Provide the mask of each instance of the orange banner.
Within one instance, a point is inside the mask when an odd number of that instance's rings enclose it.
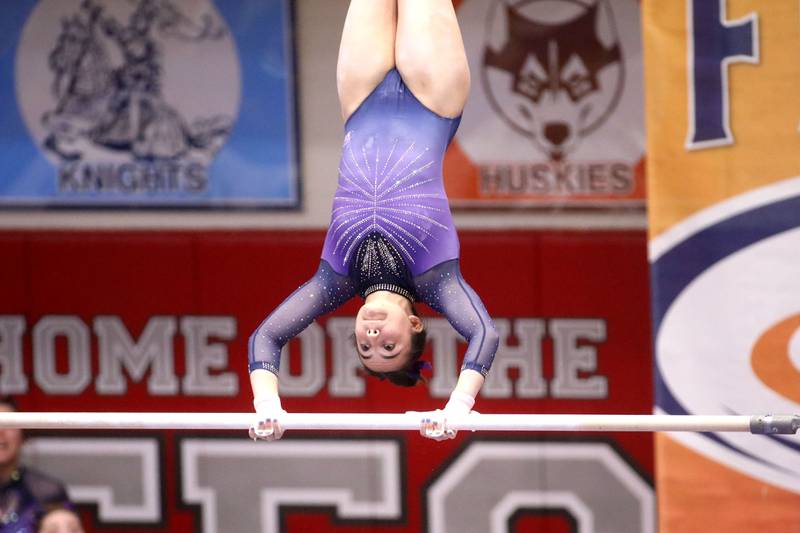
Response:
[[[790,414],[800,412],[800,276],[796,275],[800,254],[800,102],[795,95],[800,76],[796,53],[800,46],[800,7],[797,3],[744,0],[685,0],[643,3],[650,242],[656,382],[656,411],[671,414]],[[736,530],[740,532],[800,531],[800,440],[797,436],[709,433],[662,435],[657,438],[657,485],[661,533]]]

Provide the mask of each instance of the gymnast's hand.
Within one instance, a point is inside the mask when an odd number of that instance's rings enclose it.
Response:
[[[468,394],[455,390],[451,395],[449,400],[444,409],[421,413],[423,416],[421,420],[420,433],[425,437],[438,441],[442,441],[452,439],[457,435],[457,431],[447,427],[447,421],[448,417],[460,417],[469,414],[474,404],[474,398]]]
[[[283,433],[280,423],[280,418],[287,413],[282,407],[279,396],[275,395],[267,396],[254,399],[254,405],[256,412],[256,418],[249,430],[249,434],[252,439],[257,440],[274,441],[280,439]]]

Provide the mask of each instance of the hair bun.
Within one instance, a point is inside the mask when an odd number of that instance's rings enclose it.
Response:
[[[430,370],[433,368],[429,362],[421,360],[416,360],[406,371],[406,375],[415,382],[421,381],[425,383],[428,381],[422,376],[422,370]]]
[[[432,366],[428,361],[422,360],[417,360],[415,363],[415,367],[416,367],[418,371],[427,370],[432,370]]]

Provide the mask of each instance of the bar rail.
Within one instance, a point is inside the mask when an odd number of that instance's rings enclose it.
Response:
[[[800,415],[642,415],[596,414],[472,414],[466,416],[447,418],[448,429],[471,431],[507,431],[530,432],[565,431],[634,432],[747,432],[755,434],[796,434],[800,428]],[[254,413],[143,412],[0,412],[0,428],[41,429],[192,430],[246,430],[255,420]],[[420,412],[399,413],[289,413],[279,419],[284,430],[367,430],[419,430],[423,419],[430,418],[430,413]]]

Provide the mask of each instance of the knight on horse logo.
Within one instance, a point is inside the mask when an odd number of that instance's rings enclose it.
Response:
[[[238,79],[213,81],[236,85],[233,91],[220,91],[218,98],[207,99],[191,94],[201,86],[186,79],[198,73],[197,66],[188,65],[185,55],[197,47],[207,50],[222,49],[221,56],[232,56],[233,49],[227,29],[212,7],[198,15],[196,2],[191,13],[184,12],[172,0],[135,0],[111,3],[106,0],[83,0],[77,7],[71,2],[62,2],[48,10],[36,9],[27,26],[52,26],[57,15],[60,28],[46,60],[51,82],[48,86],[50,105],[42,106],[42,100],[22,106],[29,126],[45,151],[59,168],[59,188],[60,192],[127,193],[179,192],[202,193],[207,187],[207,168],[231,131],[238,101]],[[32,54],[31,49],[25,49],[23,36],[20,54]],[[231,94],[235,94],[233,106],[228,98]],[[18,87],[21,101],[25,91]]]

